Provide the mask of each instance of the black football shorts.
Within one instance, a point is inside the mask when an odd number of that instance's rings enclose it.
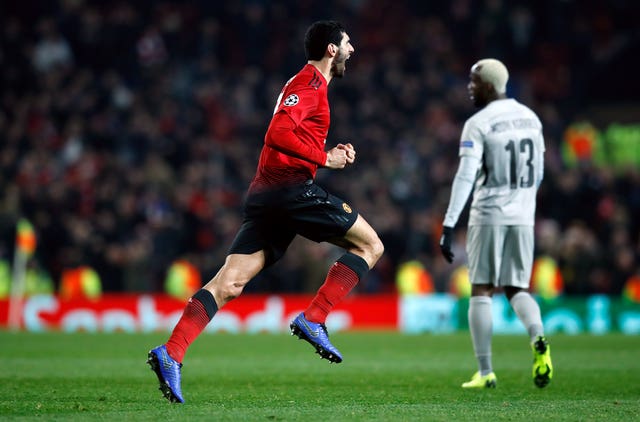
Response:
[[[311,181],[306,183],[248,195],[245,202],[243,223],[229,250],[229,254],[250,254],[265,249],[267,257],[266,267],[272,264],[281,258],[296,234],[317,242],[343,237],[357,219],[358,213],[343,200],[329,193],[321,187]]]

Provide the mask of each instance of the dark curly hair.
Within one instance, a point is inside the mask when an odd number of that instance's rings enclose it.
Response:
[[[328,44],[332,43],[339,46],[344,32],[346,32],[342,24],[336,21],[317,21],[310,26],[306,32],[304,41],[305,53],[307,60],[321,60],[324,56],[325,51]]]

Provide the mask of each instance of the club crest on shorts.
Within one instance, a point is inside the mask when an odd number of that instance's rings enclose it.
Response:
[[[342,206],[345,212],[350,214],[351,212],[352,214],[352,210],[351,208],[347,203],[343,203]]]
[[[284,101],[284,105],[287,106],[295,106],[299,101],[299,97],[295,94],[290,94]]]

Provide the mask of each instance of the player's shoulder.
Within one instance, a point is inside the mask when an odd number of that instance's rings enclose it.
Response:
[[[495,111],[488,106],[486,106],[478,110],[465,121],[465,126],[470,127],[481,127],[485,125],[487,121],[491,120],[492,116],[495,115]]]
[[[493,101],[483,108],[478,111],[468,119],[473,124],[481,126],[497,119],[504,119],[505,116],[510,116],[515,119],[519,116],[535,120],[539,123],[539,119],[535,112],[529,107],[513,98],[504,99]]]
[[[515,100],[514,99],[515,106],[514,106],[519,114],[525,119],[535,122],[533,125],[534,127],[541,128],[542,124],[537,114],[528,106]]]
[[[508,110],[519,112],[523,114],[527,114],[532,117],[538,118],[537,114],[527,105],[513,98],[510,98],[505,101],[504,107]]]
[[[312,65],[306,64],[287,84],[289,89],[306,90],[317,91],[326,88],[326,82],[323,75]]]

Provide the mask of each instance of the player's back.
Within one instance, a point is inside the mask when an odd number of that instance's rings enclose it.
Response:
[[[475,190],[470,215],[470,225],[496,224],[507,225],[533,225],[535,212],[537,190],[542,174],[544,143],[540,121],[534,112],[524,105],[513,99],[494,100],[468,120],[467,124],[476,128],[476,132],[482,139],[482,163],[475,185]]]

